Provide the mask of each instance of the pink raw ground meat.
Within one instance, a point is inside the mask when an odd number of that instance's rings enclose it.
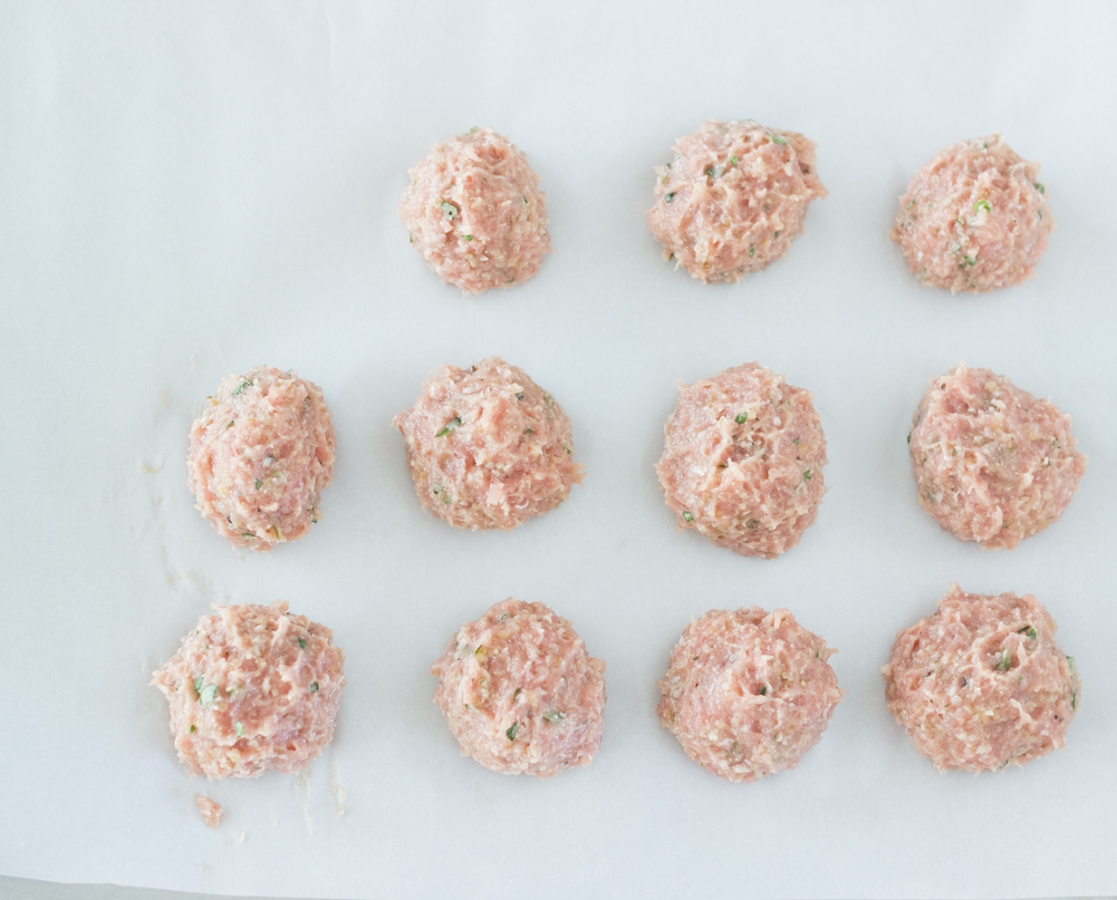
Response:
[[[216,614],[203,616],[195,629],[183,638],[179,651],[153,676],[153,684],[165,694],[169,705],[171,731],[180,760],[194,773],[213,779],[230,776],[255,777],[270,769],[288,774],[298,770],[330,744],[343,685],[344,652],[333,644],[331,629],[287,612],[287,604],[280,601],[267,606],[243,605],[218,608]]]
[[[188,484],[195,497],[198,510],[236,547],[267,551],[279,543],[298,540],[321,518],[320,495],[333,476],[335,442],[332,420],[319,387],[289,371],[260,366],[226,379],[193,425],[187,461]]]
[[[801,233],[809,202],[828,193],[816,174],[814,142],[797,133],[766,128],[753,121],[733,122],[709,121],[675,143],[673,161],[656,169],[655,204],[645,213],[651,234],[663,245],[663,258],[674,260],[702,282],[737,282],[744,274],[762,269],[788,253],[793,239]]]
[[[202,815],[205,823],[208,827],[216,829],[221,824],[224,814],[224,809],[220,804],[213,800],[198,793],[195,797],[195,804],[197,808]]]
[[[599,749],[603,731],[603,713],[605,702],[604,662],[590,657],[570,623],[541,603],[526,603],[510,598],[493,606],[478,620],[465,624],[430,671],[440,679],[435,698],[463,752],[494,772],[549,777],[572,765],[587,765]]]
[[[672,651],[667,672],[659,685],[663,697],[657,711],[663,725],[676,736],[686,753],[708,771],[732,781],[754,781],[761,776],[795,767],[806,752],[819,741],[843,692],[838,687],[836,675],[827,660],[835,651],[826,647],[825,640],[799,626],[791,613],[784,609],[769,613],[756,606],[735,611],[712,611],[688,625]]]
[[[1009,593],[985,596],[965,593],[953,583],[934,614],[898,633],[889,664],[882,667],[889,709],[917,748],[941,770],[954,768],[976,772],[999,770],[1010,764],[1019,765],[1064,746],[1067,727],[1078,706],[1081,686],[1073,661],[1055,645],[1056,623],[1034,596]]]
[[[954,292],[981,292],[1014,285],[1034,276],[1034,268],[1045,249],[1054,224],[1047,202],[1045,186],[1038,181],[1039,164],[1023,160],[997,135],[963,141],[941,151],[914,175],[905,194],[900,199],[900,209],[890,236],[900,246],[911,270],[925,286],[947,288]]]
[[[413,244],[429,265],[444,281],[476,294],[493,287],[504,288],[526,281],[537,273],[544,255],[551,251],[544,192],[538,190],[539,178],[516,147],[490,128],[473,130],[436,145],[410,173],[411,183],[403,195],[398,211]]]
[[[913,427],[908,440],[921,506],[958,539],[978,542],[981,547],[1013,549],[1022,539],[1037,533],[1059,518],[1069,505],[1086,468],[1086,457],[1076,451],[1076,441],[1070,433],[1071,419],[1047,400],[1040,400],[987,369],[971,369],[961,365],[933,381],[913,417]]]
[[[689,386],[681,386],[678,404],[665,426],[665,450],[656,468],[668,507],[677,514],[677,527],[694,529],[712,542],[743,555],[772,558],[795,546],[814,520],[825,488],[822,470],[827,461],[824,435],[809,392],[789,385],[782,378],[756,362],[732,368]]]
[[[492,356],[465,370],[449,365],[433,373],[412,408],[396,416],[392,423],[403,435],[407,460],[422,507],[456,528],[509,530],[558,506],[583,477],[583,468],[574,461],[570,419],[551,395],[535,384],[523,370]]]

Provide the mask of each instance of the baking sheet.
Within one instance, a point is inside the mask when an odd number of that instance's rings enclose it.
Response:
[[[1111,663],[1116,439],[1112,276],[1117,9],[1107,4],[636,3],[446,4],[7,4],[0,36],[0,393],[6,418],[0,449],[8,511],[1,526],[0,873],[19,877],[284,896],[858,896],[1023,897],[1115,894],[1117,683]],[[939,775],[885,712],[879,671],[897,630],[932,610],[952,579],[971,592],[1034,592],[1060,623],[1059,641],[1084,673],[1083,703],[1063,751],[997,776]],[[280,599],[335,630],[349,678],[333,746],[302,775],[213,784],[190,778],[174,758],[162,697],[147,681],[210,604]],[[828,497],[800,546],[774,562],[740,558],[676,530],[653,475],[676,386],[755,358],[813,392],[829,440]],[[751,785],[723,783],[690,762],[653,714],[668,651],[691,616],[748,603],[786,607],[841,651],[832,661],[846,694],[823,740],[796,769]],[[1069,412],[1091,468],[1064,519],[1013,552],[984,552],[949,538],[917,505],[904,445],[911,414],[928,380],[959,362],[990,367]],[[431,369],[496,353],[523,367],[567,408],[587,480],[560,509],[509,534],[456,533],[418,509],[390,417],[410,404]],[[498,776],[461,757],[433,703],[429,666],[460,624],[509,594],[553,605],[609,665],[605,742],[593,765],[546,781]],[[338,431],[338,466],[313,535],[265,557],[233,552],[192,509],[183,463],[190,421],[223,377],[260,363],[294,368],[323,387]],[[643,223],[654,175],[675,139],[709,117],[753,119],[814,137],[828,198],[815,204],[789,257],[735,286],[703,286],[663,262]],[[1042,169],[1057,227],[1035,281],[982,298],[920,289],[886,235],[907,178],[941,146],[995,130]],[[490,123],[526,150],[547,191],[555,251],[534,281],[511,290],[465,299],[426,270],[394,214],[410,168],[440,138]],[[197,791],[226,805],[226,823],[211,832],[192,806]]]

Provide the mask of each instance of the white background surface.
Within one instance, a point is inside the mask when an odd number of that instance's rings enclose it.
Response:
[[[1117,6],[1106,4],[670,4],[568,2],[547,7],[449,2],[414,5],[4,4],[0,29],[0,456],[6,514],[0,527],[0,875],[295,896],[1037,896],[1117,893],[1115,606],[1112,587],[1117,463],[1113,289]],[[1034,592],[1060,623],[1059,641],[1083,672],[1083,702],[1065,750],[997,776],[938,775],[886,713],[879,671],[897,630],[931,612],[952,579],[971,592]],[[349,680],[333,745],[304,776],[211,784],[189,777],[174,756],[162,698],[148,680],[210,604],[279,599],[335,629]],[[675,529],[653,474],[676,385],[755,358],[813,392],[829,440],[828,497],[799,547],[774,562],[741,558]],[[787,608],[841,651],[832,662],[847,693],[824,738],[797,769],[751,785],[722,782],[690,762],[653,714],[668,651],[691,616],[748,603]],[[523,367],[569,411],[586,480],[562,508],[509,534],[457,533],[419,510],[391,421],[433,368],[495,353]],[[1069,412],[1091,466],[1067,515],[1011,554],[957,543],[918,508],[904,438],[927,380],[961,361],[990,367]],[[435,706],[428,667],[460,624],[509,594],[555,606],[609,666],[605,743],[593,765],[546,781],[498,776],[461,757]],[[323,387],[339,436],[336,476],[323,498],[324,520],[306,540],[261,557],[232,551],[193,510],[183,464],[190,421],[223,377],[260,363],[294,368]],[[641,215],[673,140],[708,118],[751,118],[814,137],[828,198],[815,204],[789,257],[735,286],[704,286],[662,262]],[[1058,227],[1033,282],[977,299],[920,288],[886,235],[907,178],[945,144],[998,130],[1042,171]],[[465,299],[425,268],[394,214],[409,169],[440,138],[490,123],[526,150],[547,191],[555,251],[535,280],[511,290]],[[226,823],[206,830],[191,801],[200,790],[226,805]]]

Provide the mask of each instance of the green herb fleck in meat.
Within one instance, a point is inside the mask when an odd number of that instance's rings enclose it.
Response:
[[[511,727],[506,730],[506,735],[509,740],[514,742],[518,728],[519,723],[514,723]]]
[[[981,199],[973,204],[974,212],[977,213],[983,208],[986,212],[991,212],[992,208],[987,199]]]
[[[737,155],[732,155],[729,160],[730,166],[737,166],[739,161]]]
[[[466,241],[472,241],[473,239],[473,235],[471,234],[465,234],[464,237]]]
[[[803,476],[805,480],[810,480],[812,475],[811,470],[808,469],[803,472]]]
[[[554,710],[550,710],[542,714],[543,718],[551,724],[555,724],[565,718],[565,715],[561,712]]]
[[[666,203],[671,203],[676,195],[676,192],[672,192],[665,194],[664,199]]]
[[[448,201],[441,201],[440,206],[441,210],[445,213],[450,220],[452,220],[456,217],[458,210],[453,204]]]
[[[251,386],[252,382],[245,378],[232,393],[234,396],[238,395],[247,388]]]
[[[747,411],[742,412],[735,417],[735,421],[739,424],[743,424],[748,420]]]
[[[773,143],[780,145],[786,145],[786,140],[778,135],[768,134]]]
[[[1029,625],[1027,625],[1020,629],[1019,629],[1018,633],[1026,634],[1029,639],[1035,639],[1037,636],[1037,632],[1035,628]]]
[[[693,514],[688,511],[683,511],[682,516],[683,520],[688,523],[692,522],[694,518]]]
[[[255,481],[255,487],[258,491],[262,486],[262,480],[258,478]]]
[[[319,689],[319,685],[317,681],[310,683],[309,689],[310,693],[316,693]]]
[[[1034,188],[1041,194],[1045,194],[1045,188],[1043,184],[1039,183],[1033,183]]]
[[[298,641],[299,649],[305,649],[307,644],[305,639],[299,636]]]
[[[243,723],[237,720],[234,724],[234,729],[236,734],[238,738],[243,736],[244,729],[243,727]]]
[[[997,671],[1008,671],[1012,666],[1012,659],[1010,651],[1006,648],[1004,651],[1003,655],[997,663],[995,667]]]
[[[200,695],[203,684],[203,680],[202,676],[197,676],[194,681],[193,684],[195,692]]]
[[[211,684],[203,687],[199,694],[199,699],[202,706],[205,707],[212,705],[217,695],[218,689],[217,685]]]
[[[524,434],[533,434],[535,433],[534,429],[529,426],[524,429]]]
[[[196,725],[192,723],[189,729],[189,733],[194,734],[197,730]]]
[[[767,685],[765,685],[760,688],[759,694],[763,696],[768,694],[768,689]]]
[[[445,435],[454,430],[462,424],[460,417],[455,417],[446,424],[443,429],[436,433],[435,437],[440,437]]]

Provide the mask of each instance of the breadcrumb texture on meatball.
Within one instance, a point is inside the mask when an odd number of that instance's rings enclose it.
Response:
[[[750,781],[796,766],[806,752],[819,741],[842,694],[828,659],[834,652],[823,639],[803,628],[785,608],[770,613],[756,606],[735,611],[712,611],[688,625],[671,653],[668,670],[659,685],[663,697],[657,709],[662,725],[674,734],[689,757],[714,774],[732,781]]]
[[[978,773],[1022,764],[1065,745],[1066,730],[1079,705],[1081,683],[1073,662],[1055,643],[1056,623],[1034,596],[968,594],[953,583],[934,614],[899,632],[892,649],[890,662],[882,668],[889,711],[907,732],[917,750],[941,770],[960,769]]]
[[[215,614],[203,616],[195,629],[183,638],[180,648],[153,677],[153,683],[167,697],[170,725],[178,757],[192,772],[213,779],[227,777],[256,777],[269,770],[290,774],[297,771],[329,745],[345,679],[343,675],[344,652],[332,643],[332,630],[288,611],[287,603],[280,601],[267,605],[237,605],[218,608]]]
[[[1048,205],[1045,185],[1038,181],[1040,165],[1020,158],[997,133],[986,137],[963,141],[944,149],[914,175],[901,201],[890,239],[899,244],[911,270],[925,286],[949,289],[953,292],[983,292],[1014,285],[1032,277],[1055,224]]]
[[[825,488],[823,469],[827,461],[825,437],[809,391],[786,384],[783,377],[754,362],[729,369],[689,386],[681,386],[676,408],[666,423],[664,452],[656,467],[668,507],[676,514],[678,528],[695,530],[715,544],[744,555],[773,558],[795,546],[816,517]]]
[[[584,468],[574,461],[571,422],[561,406],[521,369],[493,356],[464,369],[448,365],[431,374],[414,406],[394,418],[392,423],[403,435],[407,462],[422,507],[458,529],[510,529],[557,507],[583,477]]]
[[[932,381],[913,417],[909,448],[921,506],[959,540],[975,541],[984,548],[1011,549],[1057,520],[1070,504],[1088,464],[1070,432],[1071,419],[1048,400],[1040,400],[987,369],[973,369],[962,365]]]
[[[430,670],[440,680],[434,697],[464,755],[499,773],[550,777],[570,766],[589,764],[599,749],[603,731],[603,711],[606,700],[603,661],[591,657],[570,622],[540,603],[526,603],[510,597],[488,609],[477,621],[465,623]]]
[[[788,253],[792,240],[804,230],[803,223],[810,201],[828,195],[816,172],[815,143],[798,133],[767,128],[753,121],[725,122],[714,120],[703,123],[696,132],[676,140],[672,162],[656,168],[655,200],[645,215],[649,229],[663,248],[664,259],[674,261],[704,283],[735,282]]]
[[[235,546],[267,552],[280,543],[301,539],[321,517],[320,496],[332,478],[335,456],[335,439],[332,420],[320,387],[292,372],[261,366],[224,380],[215,395],[208,398],[204,411],[193,423],[187,460],[188,482],[202,516]]]
[[[551,251],[544,192],[539,190],[539,178],[518,148],[491,128],[475,129],[437,144],[410,172],[411,182],[402,197],[397,213],[410,234],[410,239],[425,261],[444,281],[476,295],[489,288],[507,288],[536,276],[545,254]]]

